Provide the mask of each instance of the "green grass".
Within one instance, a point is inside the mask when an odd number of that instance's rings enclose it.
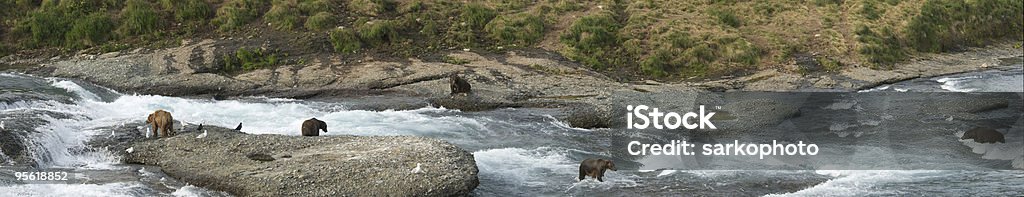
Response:
[[[372,46],[377,47],[398,39],[398,33],[397,28],[395,22],[388,20],[374,20],[376,21],[371,21],[361,24],[357,29],[360,39],[365,43]]]
[[[977,46],[984,45],[986,41],[990,39],[1010,36],[1019,39],[1024,29],[1024,1],[1014,0],[997,0],[975,1],[953,0],[929,0],[921,7],[920,14],[912,18],[906,28],[907,39],[912,47],[921,52],[935,52],[950,51],[963,46]]]
[[[121,22],[119,29],[120,33],[127,36],[134,35],[149,34],[157,31],[160,25],[158,23],[160,18],[155,10],[153,9],[154,5],[144,0],[128,0],[122,11]]]
[[[353,30],[349,29],[335,29],[330,32],[329,38],[334,50],[337,52],[346,53],[355,53],[363,46],[357,34]]]
[[[460,24],[458,25],[469,26],[473,31],[481,30],[495,17],[497,16],[497,13],[492,9],[480,4],[476,3],[470,3],[461,9],[459,20]]]
[[[266,51],[262,49],[251,49],[243,47],[238,49],[237,49],[233,55],[228,55],[223,57],[223,62],[224,64],[221,71],[228,73],[240,71],[248,71],[265,68],[269,68],[275,66],[280,63],[277,53]]]
[[[203,0],[161,0],[161,4],[166,9],[172,10],[175,18],[178,22],[185,23],[201,23],[211,17],[213,12],[211,6]]]
[[[388,0],[350,0],[346,5],[349,11],[358,14],[368,16],[377,16],[382,14],[393,8],[393,3]]]
[[[739,18],[732,12],[734,11],[726,10],[712,10],[710,13],[716,18],[719,23],[730,27],[736,28],[740,26],[741,22]]]
[[[597,69],[604,69],[615,60],[609,59],[614,56],[621,41],[617,35],[620,26],[610,13],[605,12],[592,15],[583,16],[572,24],[560,37],[560,40],[567,48],[563,54],[572,59],[593,67]]]
[[[274,0],[270,9],[265,13],[263,18],[265,22],[266,22],[276,29],[281,30],[292,30],[299,26],[300,22],[300,12],[297,6],[293,0]]]
[[[470,61],[466,59],[459,58],[448,55],[442,57],[442,61],[446,63],[458,65],[464,65],[470,63]]]
[[[336,25],[335,23],[336,19],[332,13],[326,12],[320,12],[313,15],[306,19],[306,21],[304,25],[306,29],[317,31],[321,31],[326,30],[332,28]]]
[[[110,30],[114,28],[114,22],[107,14],[100,12],[96,12],[75,21],[73,26],[66,34],[65,43],[65,47],[73,49],[77,49],[99,45],[107,41],[110,37]]]
[[[214,25],[218,26],[218,30],[223,32],[230,31],[245,25],[258,18],[267,5],[267,1],[261,0],[228,0],[217,10],[216,17],[211,21]]]
[[[862,44],[858,51],[862,55],[866,57],[871,66],[878,68],[891,68],[891,65],[901,61],[908,56],[901,46],[898,40],[898,36],[894,32],[887,28],[882,29],[880,33],[872,30],[866,26],[860,26],[856,32],[857,38]]]
[[[500,16],[493,20],[486,26],[486,30],[490,38],[495,40],[502,44],[515,44],[519,46],[528,46],[540,40],[545,32],[545,27],[543,19],[539,16],[527,13],[520,14],[507,16]]]

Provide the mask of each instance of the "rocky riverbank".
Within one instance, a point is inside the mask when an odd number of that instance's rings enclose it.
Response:
[[[169,176],[194,185],[242,196],[467,196],[479,184],[476,164],[470,153],[449,143],[430,138],[398,136],[388,137],[338,136],[305,137],[295,136],[246,134],[223,128],[207,127],[205,137],[197,137],[203,132],[187,132],[170,138],[154,139],[142,139],[114,146],[128,148],[116,152],[124,154],[124,160],[128,163],[158,166]],[[133,140],[116,140],[121,142]]]

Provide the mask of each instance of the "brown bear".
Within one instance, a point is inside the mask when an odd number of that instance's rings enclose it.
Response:
[[[458,73],[453,73],[449,76],[449,80],[451,92],[450,95],[455,95],[459,94],[466,95],[470,93],[471,91],[471,87],[470,83],[466,80],[460,77]]]
[[[993,129],[984,127],[978,127],[965,132],[961,139],[974,139],[975,142],[982,143],[993,143],[998,142],[1005,143],[1004,135],[1001,133]]]
[[[579,170],[579,175],[578,179],[581,181],[585,179],[586,175],[595,178],[599,181],[603,182],[603,176],[606,170],[617,171],[613,162],[609,160],[601,159],[595,159],[592,158],[584,160],[580,165]]]
[[[174,135],[172,127],[173,127],[173,119],[172,115],[168,112],[163,110],[157,110],[148,116],[146,123],[148,124],[152,124],[153,130],[152,132],[155,137],[169,137]]]
[[[319,136],[319,130],[323,130],[323,132],[327,133],[327,127],[326,123],[322,121],[315,118],[311,118],[303,122],[301,129],[301,132],[302,136]]]

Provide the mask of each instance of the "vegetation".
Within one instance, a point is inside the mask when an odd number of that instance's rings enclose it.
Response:
[[[335,29],[329,34],[329,38],[334,50],[334,51],[344,53],[354,53],[362,47],[362,44],[358,36],[355,32],[350,29]]]
[[[126,6],[122,11],[123,17],[122,15],[121,24],[119,30],[122,35],[138,35],[151,33],[157,31],[158,25],[158,19],[159,17],[153,9],[153,5],[144,0],[130,0],[126,2]]]
[[[336,19],[332,13],[326,12],[319,12],[314,15],[308,18],[305,23],[305,28],[309,30],[320,31],[328,29],[334,27]]]
[[[217,11],[216,17],[212,21],[214,25],[216,25],[220,31],[230,31],[247,24],[258,18],[263,12],[268,2],[261,0],[228,0]]]
[[[269,52],[263,49],[251,49],[242,47],[236,50],[233,55],[228,55],[223,57],[223,62],[222,71],[227,73],[241,71],[248,71],[275,66],[279,63],[278,55],[272,52]]]
[[[484,0],[457,1],[412,0],[86,0],[0,0],[0,55],[31,49],[56,49],[56,53],[111,51],[142,47],[165,47],[190,38],[211,38],[284,39],[301,42],[290,47],[312,50],[331,48],[337,54],[380,55],[399,58],[466,48],[480,49],[486,53],[510,49],[537,48],[553,51],[602,72],[624,78],[652,78],[666,80],[682,80],[741,74],[760,69],[789,67],[796,56],[811,56],[829,72],[841,70],[848,66],[869,66],[880,69],[888,69],[911,57],[926,53],[946,52],[1013,39],[1024,40],[1024,0],[852,0],[766,1],[599,0],[595,1],[570,0],[508,1]],[[225,69],[239,71],[271,66],[285,57],[281,54],[246,48],[225,56]],[[442,61],[462,62],[443,58]]]
[[[545,32],[545,27],[544,22],[539,16],[525,13],[515,15],[498,17],[487,24],[486,29],[489,36],[498,42],[504,44],[514,44],[520,46],[528,46],[540,40]]]

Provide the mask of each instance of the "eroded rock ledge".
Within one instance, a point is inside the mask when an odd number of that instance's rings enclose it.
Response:
[[[477,176],[478,171],[472,154],[452,144],[440,140],[421,137],[395,136],[330,136],[310,137],[275,135],[257,135],[241,133],[221,128],[210,128],[206,137],[197,138],[202,132],[182,133],[174,137],[134,142],[129,145],[133,151],[124,156],[125,162],[159,166],[168,175],[191,184],[243,196],[466,196],[479,184]],[[418,163],[420,172],[412,172]]]

